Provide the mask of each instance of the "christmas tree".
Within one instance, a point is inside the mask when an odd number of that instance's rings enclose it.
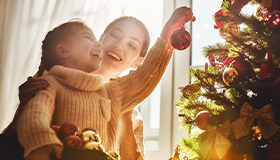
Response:
[[[214,16],[216,24],[214,28],[219,29],[220,36],[225,39],[225,42],[203,47],[203,54],[210,62],[205,64],[205,68],[191,68],[189,72],[192,78],[192,82],[183,87],[179,87],[182,94],[175,103],[178,108],[179,118],[181,125],[181,129],[185,129],[190,131],[189,135],[183,137],[179,147],[173,157],[178,157],[178,152],[186,154],[184,159],[193,160],[207,159],[212,160],[222,159],[227,160],[276,160],[280,160],[280,133],[279,129],[280,123],[280,42],[280,4],[279,0],[224,0],[221,6],[221,10],[217,11]],[[259,5],[255,15],[245,15],[240,12],[244,5]]]

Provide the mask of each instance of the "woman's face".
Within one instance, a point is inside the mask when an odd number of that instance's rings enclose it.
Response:
[[[139,57],[141,51],[143,46],[144,40],[144,33],[140,27],[134,22],[127,20],[121,20],[114,25],[102,38],[103,48],[103,60],[101,66],[101,70],[106,71],[106,73],[110,72],[112,75],[112,77],[120,75],[123,71],[130,67],[134,68],[143,61],[143,57]]]

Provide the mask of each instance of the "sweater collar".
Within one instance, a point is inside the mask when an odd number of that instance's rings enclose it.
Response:
[[[62,83],[75,88],[86,91],[94,91],[99,90],[102,84],[102,76],[95,74],[87,73],[83,71],[66,67],[58,65],[55,66],[54,65],[48,73],[50,75],[54,75],[58,81],[59,81]]]

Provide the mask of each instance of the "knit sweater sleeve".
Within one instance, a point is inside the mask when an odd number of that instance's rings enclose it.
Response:
[[[148,52],[142,65],[138,66],[135,71],[131,71],[128,75],[114,79],[105,85],[109,85],[110,90],[108,92],[113,106],[116,106],[116,109],[120,111],[120,114],[124,113],[133,108],[142,101],[150,95],[160,81],[168,65],[173,53],[174,48],[164,39],[158,38],[154,45]]]
[[[57,144],[62,146],[61,141],[57,137],[54,131],[50,127],[52,116],[54,109],[55,102],[56,90],[52,82],[55,80],[51,81],[47,79],[50,85],[46,90],[38,91],[34,97],[28,102],[23,111],[19,119],[18,128],[18,135],[19,141],[24,148],[24,158],[34,150],[38,148],[46,145]]]

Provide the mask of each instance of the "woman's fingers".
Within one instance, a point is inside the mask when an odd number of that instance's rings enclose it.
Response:
[[[42,79],[33,78],[31,79],[30,79],[24,83],[19,87],[19,96],[23,98],[25,98],[30,94],[32,94],[38,92],[39,90],[43,90],[47,88],[49,85],[49,84],[46,80]]]

